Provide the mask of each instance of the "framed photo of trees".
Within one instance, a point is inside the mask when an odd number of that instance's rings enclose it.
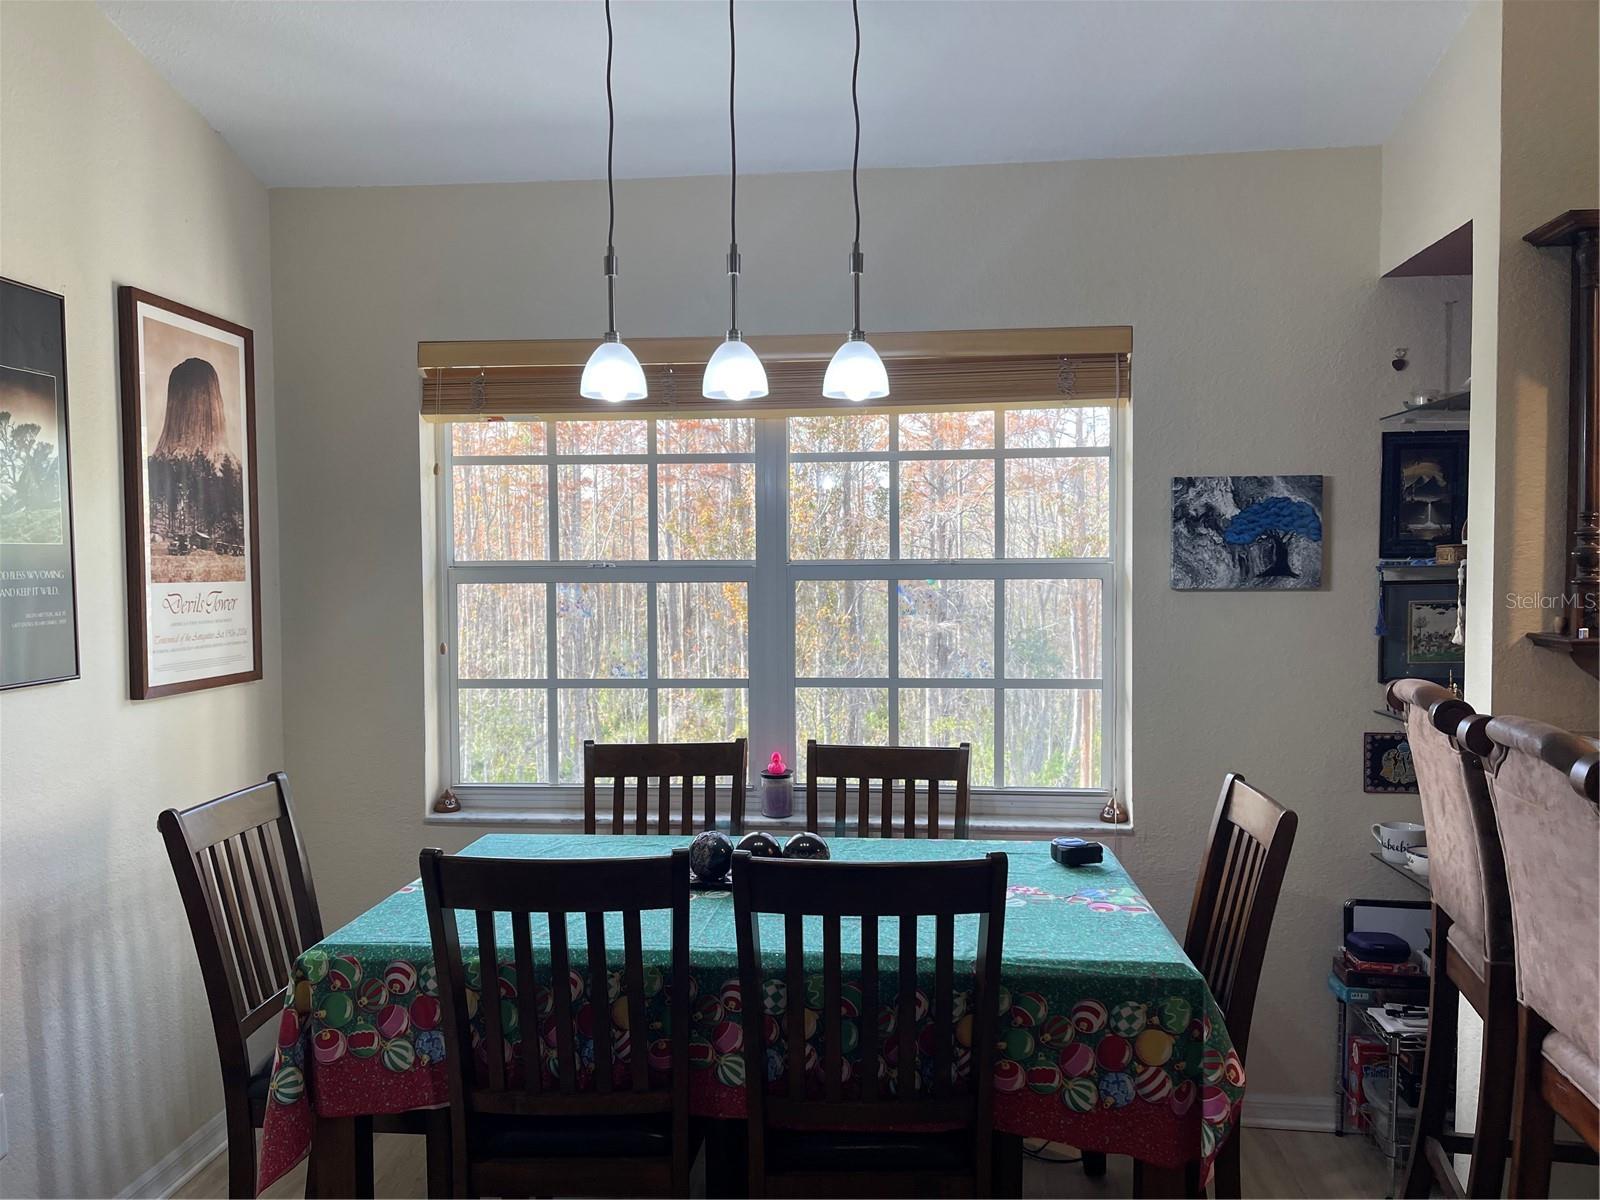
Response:
[[[132,287],[118,289],[124,441],[131,695],[143,700],[262,678],[254,394],[253,333],[249,329]]]
[[[26,284],[0,279],[0,690],[67,680],[79,677],[66,375],[64,303],[63,297]]]

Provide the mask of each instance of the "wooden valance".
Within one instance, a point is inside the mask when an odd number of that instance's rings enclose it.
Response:
[[[460,421],[512,417],[620,418],[674,414],[767,416],[893,408],[926,410],[999,407],[1109,405],[1128,399],[1132,330],[1124,326],[872,334],[888,370],[892,394],[884,399],[855,405],[821,395],[822,374],[842,339],[839,335],[782,335],[750,338],[767,368],[769,396],[740,403],[705,399],[699,392],[704,365],[719,342],[714,338],[644,338],[628,341],[643,365],[649,388],[647,399],[617,404],[585,399],[578,393],[582,367],[595,346],[594,340],[425,342],[418,345],[422,417],[431,421]]]

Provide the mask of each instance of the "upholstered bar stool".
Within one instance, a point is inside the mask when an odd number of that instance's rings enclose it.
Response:
[[[1600,1149],[1600,877],[1600,743],[1530,719],[1498,717],[1469,724],[1463,735],[1467,747],[1482,757],[1503,851],[1511,904],[1519,1004],[1517,1081],[1512,1129],[1511,1197],[1542,1197],[1549,1193],[1555,1115],[1559,1115],[1578,1132],[1591,1150]]]
[[[1501,1194],[1511,1116],[1511,1093],[1499,1082],[1512,1078],[1515,1066],[1516,989],[1510,904],[1499,840],[1480,759],[1462,750],[1455,736],[1474,716],[1473,709],[1437,683],[1407,678],[1389,686],[1389,706],[1404,713],[1428,838],[1433,930],[1429,1036],[1418,1117],[1403,1193],[1405,1197],[1427,1197],[1433,1184],[1453,1196],[1497,1197]],[[1464,996],[1484,1021],[1475,1134],[1464,1138],[1446,1127],[1457,1053],[1458,997]],[[1453,1153],[1471,1153],[1471,1165],[1464,1193],[1450,1160]]]

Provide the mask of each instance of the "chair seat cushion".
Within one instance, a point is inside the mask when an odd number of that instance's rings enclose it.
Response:
[[[246,1095],[253,1117],[259,1121],[264,1116],[267,1105],[274,1056],[269,1055],[254,1068],[246,1086]]]
[[[972,1167],[972,1137],[964,1131],[928,1134],[881,1131],[843,1132],[769,1130],[766,1155],[770,1169],[777,1172],[814,1171],[867,1172],[898,1171],[958,1171]]]
[[[1543,1057],[1565,1076],[1593,1103],[1600,1107],[1600,1063],[1589,1057],[1577,1043],[1562,1033],[1553,1031],[1544,1038],[1542,1049]]]
[[[671,1155],[671,1114],[652,1114],[644,1116],[616,1117],[535,1117],[479,1116],[472,1119],[468,1134],[473,1158],[649,1157]]]

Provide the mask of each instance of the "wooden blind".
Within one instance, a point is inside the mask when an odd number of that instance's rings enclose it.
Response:
[[[767,367],[769,396],[740,403],[706,399],[699,393],[704,365],[718,342],[713,338],[639,339],[628,342],[643,364],[650,395],[644,400],[613,404],[580,397],[579,380],[594,341],[424,342],[418,346],[422,417],[442,422],[517,417],[631,417],[679,414],[761,416],[885,409],[950,409],[1003,406],[1094,406],[1118,403],[1130,395],[1131,327],[1098,327],[873,334],[872,341],[886,362],[892,395],[860,405],[826,398],[820,393],[824,371],[841,338],[836,335],[792,335],[750,339]]]

